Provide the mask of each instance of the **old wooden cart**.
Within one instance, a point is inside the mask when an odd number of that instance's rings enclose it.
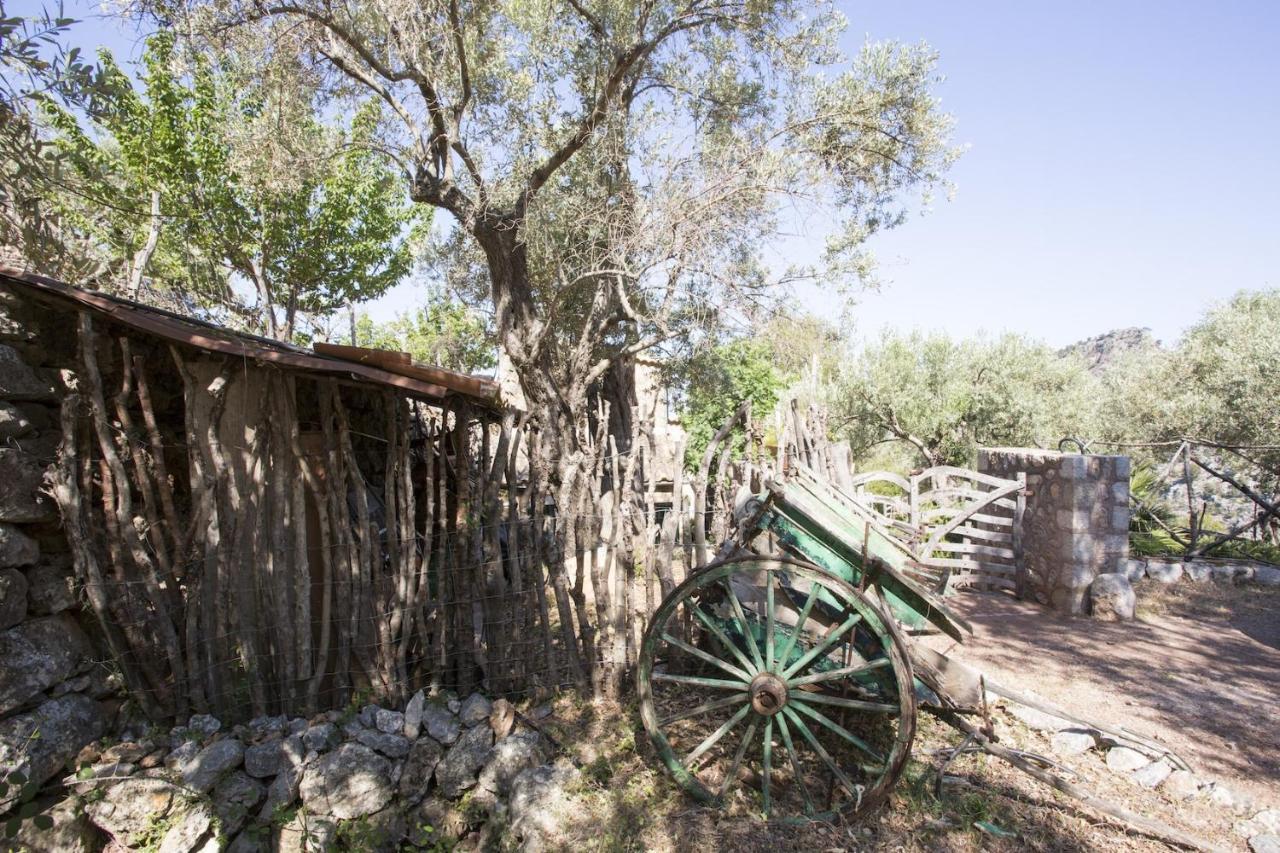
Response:
[[[961,643],[972,630],[912,574],[913,553],[869,510],[803,467],[796,467],[784,482],[770,482],[766,492],[744,499],[737,508],[738,532],[716,559],[668,593],[646,629],[637,673],[642,717],[657,754],[678,784],[700,801],[734,806],[769,818],[808,819],[855,815],[882,804],[903,771],[910,754],[918,710],[929,711],[959,731],[964,741],[945,753],[939,781],[949,759],[966,750],[982,750],[1133,829],[1181,848],[1214,849],[1204,841],[1095,796],[1060,774],[1053,760],[998,744],[985,698],[990,692],[1072,722],[1081,729],[1189,770],[1186,762],[1161,745],[1126,730],[1083,719],[1060,708],[985,680],[978,672],[916,641],[917,634],[940,632]]]
[[[875,521],[874,515],[810,472],[800,467],[787,479],[742,502],[738,509],[739,533],[717,560],[694,574],[665,598],[646,630],[638,676],[643,721],[663,763],[680,785],[699,800],[723,802],[730,796],[749,800],[748,807],[768,816],[820,817],[869,809],[883,801],[905,767],[915,731],[918,707],[974,711],[982,696],[977,680],[935,653],[910,642],[912,634],[936,629],[960,641],[969,629],[933,592],[908,576],[911,552]]]

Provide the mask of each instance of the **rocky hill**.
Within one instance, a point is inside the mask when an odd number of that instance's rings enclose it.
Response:
[[[1063,356],[1078,354],[1085,359],[1091,372],[1100,373],[1121,356],[1129,351],[1160,346],[1160,342],[1154,338],[1149,328],[1130,327],[1111,331],[1075,343],[1058,351]]]

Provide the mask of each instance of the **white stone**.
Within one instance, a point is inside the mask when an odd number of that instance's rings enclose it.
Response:
[[[1142,753],[1127,747],[1115,746],[1108,750],[1106,757],[1107,766],[1112,770],[1118,772],[1131,772],[1144,767],[1151,763],[1150,759]]]
[[[1171,562],[1151,560],[1147,564],[1146,572],[1148,577],[1159,582],[1169,584],[1176,583],[1183,575],[1183,565],[1179,562]]]
[[[1058,755],[1069,756],[1080,755],[1094,748],[1096,744],[1094,736],[1088,732],[1072,730],[1065,730],[1055,734],[1051,742],[1054,750]]]
[[[1280,853],[1280,834],[1262,834],[1250,838],[1248,842],[1250,850],[1254,853]]]
[[[1131,777],[1132,781],[1144,788],[1155,788],[1165,781],[1173,772],[1173,768],[1163,760],[1156,760],[1135,771]]]
[[[1135,618],[1136,597],[1128,578],[1123,574],[1115,573],[1099,574],[1090,585],[1091,611],[1094,618],[1107,621],[1126,621]]]
[[[1197,794],[1199,790],[1199,783],[1194,774],[1185,770],[1176,770],[1159,787],[1160,791],[1164,793],[1171,799],[1178,801],[1189,799]]]

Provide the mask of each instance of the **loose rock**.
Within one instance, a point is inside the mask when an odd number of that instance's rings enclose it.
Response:
[[[1090,593],[1093,618],[1107,621],[1127,621],[1133,619],[1136,605],[1136,597],[1128,579],[1125,575],[1116,573],[1105,573],[1097,576],[1090,586]]]
[[[580,772],[567,763],[528,769],[519,774],[512,783],[508,807],[512,836],[522,841],[524,849],[542,849],[547,838],[554,836],[566,813],[573,810],[574,804],[566,789],[580,777]]]
[[[182,778],[185,784],[203,793],[212,789],[224,775],[240,765],[243,759],[245,750],[240,741],[234,738],[225,738],[211,743],[199,752],[192,761],[188,763],[182,772]]]
[[[337,728],[333,723],[325,722],[310,727],[301,735],[307,748],[320,752],[326,751],[339,743],[340,739]]]
[[[402,758],[408,754],[410,743],[404,736],[396,734],[389,734],[372,730],[365,730],[359,733],[358,739],[360,743],[391,758]]]
[[[1254,576],[1253,579],[1255,583],[1271,587],[1280,586],[1280,568],[1260,566],[1255,566]]]
[[[376,812],[386,806],[393,794],[390,781],[391,767],[388,761],[366,746],[348,743],[324,755],[308,766],[303,776],[300,791],[303,801],[312,811],[333,816],[341,820],[348,820]]]
[[[127,847],[138,847],[155,824],[187,808],[189,799],[180,788],[165,780],[149,778],[133,778],[115,783],[107,788],[103,797],[86,803],[85,810],[91,821]]]
[[[1143,788],[1155,788],[1164,782],[1173,772],[1173,767],[1163,760],[1156,760],[1136,770],[1130,778],[1134,782]]]
[[[280,853],[318,853],[332,849],[336,838],[337,827],[334,821],[320,816],[300,811],[277,832],[274,848]]]
[[[1054,735],[1051,742],[1054,750],[1057,754],[1064,756],[1080,755],[1094,748],[1096,744],[1094,736],[1088,732],[1076,730],[1064,730]]]
[[[1064,719],[1015,702],[1010,702],[1008,709],[1011,714],[1033,730],[1051,732],[1055,732],[1071,728],[1077,724]]]
[[[381,732],[387,734],[401,735],[404,729],[405,715],[400,712],[383,709],[378,709],[375,716],[375,720],[376,728]]]
[[[1121,746],[1115,746],[1108,750],[1106,757],[1107,766],[1112,770],[1118,772],[1131,772],[1148,765],[1152,762],[1146,755],[1130,748]]]
[[[1199,791],[1199,782],[1193,773],[1185,770],[1175,770],[1158,788],[1171,799],[1178,801],[1189,799],[1195,796]]]
[[[462,705],[460,716],[462,724],[469,727],[476,725],[487,720],[492,711],[492,704],[486,697],[478,693],[473,693]]]
[[[424,691],[420,690],[411,697],[404,713],[403,735],[411,740],[417,739],[421,731],[425,701]]]
[[[245,770],[248,775],[257,778],[265,778],[275,776],[279,771],[280,765],[283,759],[283,744],[281,739],[276,738],[246,748],[244,752],[244,760]]]
[[[1147,562],[1146,571],[1147,577],[1159,582],[1167,584],[1176,583],[1183,575],[1183,565],[1179,563],[1152,560]]]
[[[454,743],[459,737],[461,725],[456,716],[446,707],[428,702],[423,711],[423,718],[429,736],[440,743],[446,745]]]
[[[44,492],[44,482],[45,466],[34,455],[15,447],[0,447],[0,522],[41,522],[54,520],[57,516],[56,507]]]

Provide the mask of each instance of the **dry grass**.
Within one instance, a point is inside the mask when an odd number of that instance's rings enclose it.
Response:
[[[975,754],[961,756],[950,764],[941,797],[936,792],[937,770],[942,760],[930,752],[957,745],[961,736],[929,715],[922,715],[911,761],[886,807],[855,822],[791,825],[698,806],[667,778],[649,745],[634,707],[597,704],[566,696],[559,698],[547,726],[584,771],[569,818],[562,827],[554,849],[604,851],[675,851],[698,850],[757,851],[778,849],[912,851],[1008,851],[1163,850],[1165,845],[1136,835],[1089,812],[996,759]],[[1136,811],[1181,824],[1182,828],[1230,844],[1230,819],[1215,826],[1204,825],[1201,809],[1185,809],[1106,771],[1100,755],[1092,754],[1070,761],[1087,787]],[[1038,753],[1050,754],[1047,737],[1027,729],[1010,716],[997,712],[998,729],[1004,742]],[[1011,836],[992,836],[976,824],[992,824]],[[1190,811],[1190,820],[1177,821],[1180,811]]]

